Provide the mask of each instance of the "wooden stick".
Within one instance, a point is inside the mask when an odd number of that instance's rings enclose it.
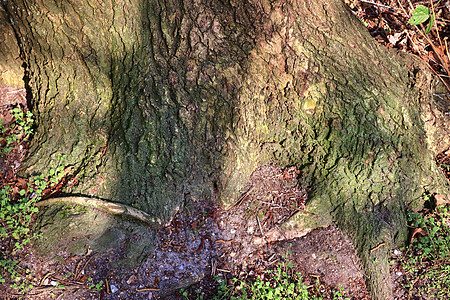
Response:
[[[141,289],[136,289],[136,292],[153,291],[160,291],[160,289],[156,288],[143,288]]]
[[[105,280],[106,288],[106,292],[109,296],[111,293],[111,292],[108,280],[107,279],[106,277]]]
[[[224,241],[226,240],[219,239],[219,240],[214,241],[217,243],[225,243],[226,244],[231,243],[235,240]]]

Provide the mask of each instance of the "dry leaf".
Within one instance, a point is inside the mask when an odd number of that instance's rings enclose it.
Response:
[[[417,234],[418,235],[424,236],[428,233],[426,231],[421,228],[417,228],[413,229],[413,230],[411,234],[410,243],[411,245],[413,241]]]
[[[28,184],[26,180],[22,178],[18,177],[17,179],[17,183],[16,184],[19,189],[24,189],[26,190],[28,186]]]
[[[446,200],[444,196],[440,194],[436,194],[434,197],[435,199],[435,204],[436,206],[443,205],[447,203],[450,203],[450,201]]]

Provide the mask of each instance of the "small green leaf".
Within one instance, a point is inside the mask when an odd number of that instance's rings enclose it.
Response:
[[[428,34],[431,30],[434,24],[434,19],[435,21],[434,15],[430,15],[430,19],[427,27],[425,33]]]
[[[430,9],[423,5],[418,5],[412,13],[412,16],[408,22],[412,25],[418,25],[426,21],[430,16]]]

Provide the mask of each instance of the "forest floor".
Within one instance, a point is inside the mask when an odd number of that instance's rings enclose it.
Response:
[[[140,265],[129,269],[113,267],[123,254],[124,243],[102,254],[89,251],[82,255],[58,254],[50,259],[37,256],[28,246],[13,257],[19,264],[19,273],[35,286],[25,295],[28,299],[213,299],[225,285],[229,291],[240,291],[243,287],[240,283],[269,279],[269,271],[275,272],[280,265],[291,274],[300,273],[303,282],[310,294],[325,299],[369,299],[361,264],[349,239],[335,225],[307,232],[285,231],[280,225],[304,206],[308,196],[307,191],[298,185],[296,168],[282,168],[270,163],[257,169],[251,176],[248,188],[229,210],[223,210],[214,203],[214,199],[197,199],[187,204],[174,218],[170,225],[158,231],[158,244],[142,260]],[[387,46],[418,55],[429,64],[430,68],[448,85],[448,57],[447,48],[449,1],[435,2],[434,7],[438,29],[422,35],[419,30],[408,23],[412,9],[409,1],[401,0],[369,1],[346,1],[377,41]],[[396,299],[418,299],[423,297],[410,295],[415,284],[428,285],[426,280],[414,279],[412,284],[402,263],[406,249],[397,249],[392,252],[391,278]],[[23,180],[17,177],[17,173],[28,146],[26,142],[17,142],[0,160],[0,186],[12,186],[23,185]],[[25,90],[4,87],[0,92],[0,116],[5,129],[14,122],[11,108],[20,107],[26,111],[27,104]],[[450,152],[439,154],[436,161],[450,180]],[[19,297],[14,289],[6,287],[0,291],[0,299],[15,299]],[[14,133],[14,127],[1,133],[3,138]],[[428,1],[412,1],[415,8],[419,3],[431,7]],[[8,244],[4,240],[0,245],[1,251],[7,251]],[[55,186],[53,191],[46,190],[50,194],[61,188]]]

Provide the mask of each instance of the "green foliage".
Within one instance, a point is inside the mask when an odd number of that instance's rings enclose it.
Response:
[[[11,280],[11,287],[18,291],[20,293],[25,293],[33,287],[32,285],[23,280],[23,275],[18,271],[21,271],[27,274],[30,272],[27,270],[23,270],[18,266],[18,262],[16,260],[6,259],[0,259],[0,271],[5,272],[8,274]],[[4,277],[0,275],[0,284],[4,284],[6,281]]]
[[[100,283],[95,284],[94,285],[93,280],[90,276],[88,279],[89,289],[100,292],[100,291],[104,289],[104,282],[102,281],[98,282]]]
[[[416,213],[409,213],[409,220],[412,227],[420,228],[426,232],[426,235],[416,238],[409,247],[405,257],[402,261],[402,265],[407,277],[407,282],[404,286],[413,294],[425,299],[430,297],[441,299],[450,298],[450,210],[446,207],[437,207],[435,211],[424,214]]]
[[[28,141],[33,132],[32,126],[34,121],[32,113],[28,111],[25,113],[18,107],[11,109],[11,113],[14,117],[14,121],[12,125],[8,131],[4,126],[2,121],[0,124],[0,143],[2,146],[0,149],[0,155],[10,152],[13,148],[13,146],[18,144],[22,142]]]
[[[419,5],[413,10],[412,15],[412,16],[408,22],[412,25],[418,25],[423,23],[428,20],[429,20],[427,27],[425,32],[428,33],[430,32],[432,27],[434,23],[434,15],[431,13],[429,8],[423,5]]]
[[[217,296],[213,299],[295,299],[313,299],[309,293],[307,287],[302,282],[302,278],[300,274],[291,270],[287,272],[285,265],[281,264],[275,271],[267,271],[266,278],[262,280],[261,276],[257,276],[256,280],[252,281],[247,278],[243,280],[234,278],[233,281],[234,285],[230,286],[225,285],[225,283],[219,279],[219,286]]]
[[[336,300],[348,300],[351,298],[345,297],[344,292],[345,291],[344,287],[342,287],[339,283],[339,290],[337,291],[333,291],[333,299]]]
[[[351,299],[344,295],[344,289],[340,284],[338,290],[334,290],[329,294],[323,296],[319,290],[321,290],[319,278],[317,281],[317,287],[311,286],[306,286],[303,282],[301,274],[295,271],[293,263],[288,260],[289,256],[293,254],[288,248],[286,254],[282,255],[283,259],[275,269],[266,271],[264,276],[258,276],[254,277],[247,275],[240,278],[233,278],[227,282],[226,280],[216,275],[215,279],[218,284],[217,291],[213,297],[208,297],[208,299],[223,300],[227,299],[235,300],[239,299],[268,300],[297,299],[320,300],[324,299],[343,300]],[[194,296],[189,290],[181,289],[180,294],[185,299],[190,299],[203,300],[200,289],[196,291]],[[309,291],[310,287],[313,290]]]
[[[43,175],[33,177],[25,187],[3,185],[0,189],[0,241],[7,250],[0,252],[0,284],[9,282],[11,286],[19,292],[24,293],[32,287],[25,279],[28,270],[20,270],[17,261],[11,259],[10,257],[23,249],[24,247],[35,235],[31,233],[30,226],[33,216],[38,210],[35,204],[39,199],[47,184]],[[25,113],[19,108],[14,108],[11,112],[15,119],[9,130],[5,128],[0,123],[0,131],[2,135],[8,135],[0,140],[5,146],[0,151],[0,155],[12,150],[12,147],[26,141],[32,133],[33,118],[30,112]]]
[[[36,199],[39,197],[30,198],[30,194],[33,190],[31,187],[27,193],[25,190],[20,190],[18,199],[13,199],[11,186],[4,186],[0,191],[0,219],[3,225],[0,229],[0,238],[4,239],[7,238],[14,242],[13,253],[22,250],[24,245],[30,241],[29,235],[30,231],[29,226],[32,219],[32,215],[38,211],[35,205]]]
[[[5,186],[0,189],[0,222],[2,225],[0,228],[0,239],[2,243],[8,245],[8,250],[1,253],[0,258],[0,283],[10,282],[12,287],[21,293],[25,292],[31,287],[25,280],[21,280],[25,276],[21,276],[17,270],[17,261],[10,259],[10,256],[15,254],[19,251],[23,250],[24,246],[37,234],[30,233],[30,226],[33,216],[38,210],[35,204],[40,198],[40,194],[45,186],[45,181],[34,189],[29,182],[28,190],[20,190],[18,193],[19,196],[14,196],[10,186]],[[37,178],[35,181],[40,182]]]
[[[58,183],[64,176],[64,167],[62,166],[60,166],[56,168],[57,169],[52,168],[49,170],[48,179],[47,181],[49,186],[52,186]]]
[[[32,128],[33,122],[34,122],[32,112],[28,111],[25,113],[18,107],[15,108],[10,111],[13,115],[15,119],[15,123],[17,124],[18,128],[17,128],[21,133],[23,136],[23,141],[26,141],[32,133],[33,132]]]
[[[217,300],[226,299],[271,299],[275,300],[288,299],[303,299],[318,300],[323,298],[311,294],[308,290],[309,287],[303,284],[301,274],[293,270],[293,264],[287,260],[288,256],[292,252],[288,251],[283,257],[286,262],[280,262],[276,269],[267,271],[264,278],[258,275],[255,279],[247,276],[242,279],[232,278],[232,285],[227,285],[223,279],[216,277],[216,279],[219,284],[217,295],[213,298]],[[344,289],[341,287],[340,291],[333,292],[333,299],[348,299],[343,295]]]

